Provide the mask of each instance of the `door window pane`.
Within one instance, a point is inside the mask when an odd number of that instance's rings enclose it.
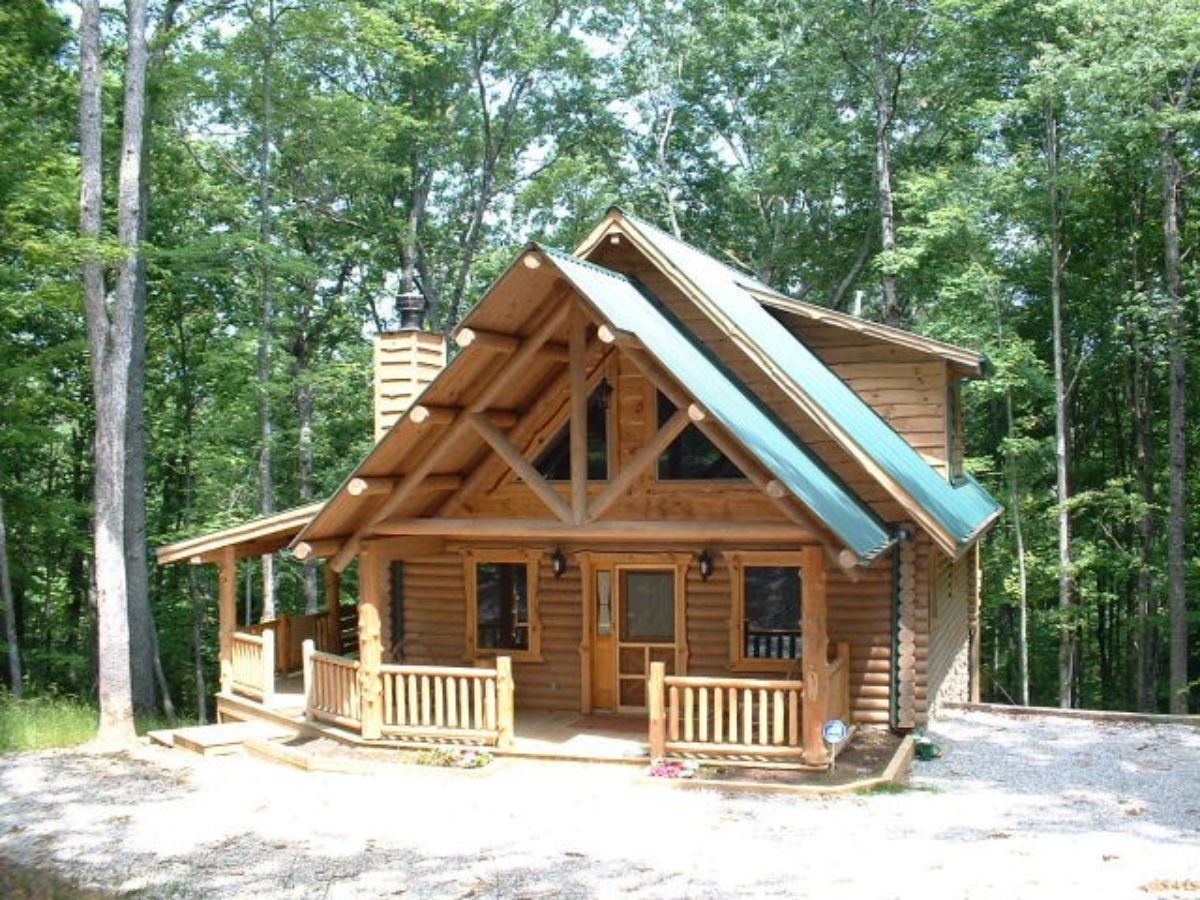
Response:
[[[622,576],[622,592],[621,637],[623,641],[648,643],[653,642],[670,643],[674,641],[675,626],[674,593],[674,571],[623,571]]]

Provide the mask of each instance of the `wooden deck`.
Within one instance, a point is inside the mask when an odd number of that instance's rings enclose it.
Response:
[[[648,721],[645,717],[618,715],[585,715],[570,711],[520,710],[516,711],[514,741],[509,748],[488,750],[498,755],[571,761],[643,763],[649,760]],[[298,675],[278,676],[275,681],[275,691],[267,703],[241,696],[218,695],[218,711],[223,721],[260,720],[302,732],[323,735],[349,744],[406,749],[414,746],[429,747],[429,742],[418,743],[401,740],[366,741],[352,731],[329,724],[305,720],[302,678]]]

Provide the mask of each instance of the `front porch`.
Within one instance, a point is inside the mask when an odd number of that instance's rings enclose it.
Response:
[[[668,676],[662,663],[653,664],[647,682],[648,708],[640,715],[587,714],[573,711],[517,710],[511,660],[499,656],[493,668],[376,665],[316,650],[312,638],[301,642],[302,672],[277,672],[274,628],[259,635],[234,634],[236,676],[218,698],[219,720],[262,720],[351,745],[419,749],[433,746],[484,747],[499,755],[570,761],[641,763],[662,758],[717,760],[723,764],[819,769],[824,765],[805,764],[806,744],[814,730],[805,726],[804,682],[783,680]],[[846,646],[828,666],[829,695],[825,712],[817,718],[816,734],[828,717],[849,718],[849,688]]]

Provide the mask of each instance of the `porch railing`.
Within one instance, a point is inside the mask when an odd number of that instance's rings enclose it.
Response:
[[[664,663],[651,663],[647,688],[648,698],[650,753],[654,759],[674,754],[730,758],[796,760],[818,765],[827,755],[821,731],[825,722],[834,717],[850,723],[851,717],[849,642],[837,642],[835,659],[823,660],[825,672],[808,672],[817,688],[811,695],[806,694],[804,681],[737,677],[666,676]]]
[[[666,676],[664,664],[656,663],[651,666],[649,685],[650,744],[652,758],[675,754],[796,758],[802,757],[801,708],[803,681],[742,678],[714,678],[683,676]]]
[[[306,658],[304,668],[304,681],[307,713],[310,718],[327,722],[355,730],[361,730],[361,707],[359,689],[359,665],[358,661],[310,649],[313,642],[305,642]]]
[[[260,635],[270,629],[275,635],[275,655],[276,673],[283,675],[299,671],[303,666],[302,649],[304,641],[313,640],[317,651],[335,653],[341,650],[340,631],[340,608],[332,610],[297,616],[285,614],[274,619],[243,627],[238,631],[243,634]]]
[[[382,730],[384,735],[428,739],[474,740],[493,745],[500,742],[502,732],[512,732],[512,688],[511,669],[504,675],[501,670],[508,659],[499,660],[496,668],[481,669],[395,665],[383,665],[380,672],[383,686],[383,713]]]
[[[395,665],[366,666],[361,662],[317,651],[310,639],[303,646],[306,711],[310,718],[332,723],[367,737],[379,736],[420,741],[458,741],[505,747],[512,741],[514,722],[514,686],[510,657],[497,657],[495,668],[480,668]]]
[[[266,703],[274,692],[275,663],[274,658],[275,642],[272,630],[268,628],[259,635],[236,632],[232,635],[232,691]]]

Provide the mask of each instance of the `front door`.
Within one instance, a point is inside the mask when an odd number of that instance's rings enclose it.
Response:
[[[646,708],[646,691],[651,662],[665,662],[668,675],[674,672],[676,653],[676,570],[672,568],[619,567],[615,570],[616,670],[615,675],[618,711],[640,711]]]

